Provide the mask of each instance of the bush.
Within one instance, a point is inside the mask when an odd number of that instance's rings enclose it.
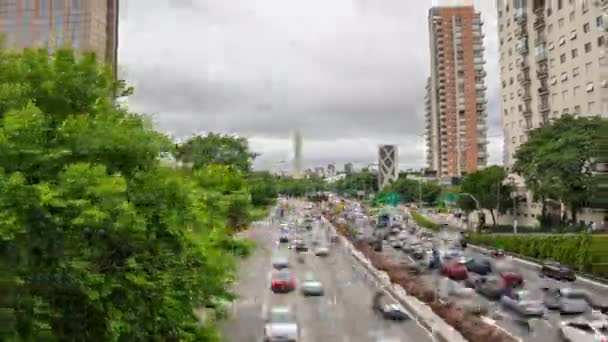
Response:
[[[547,259],[558,261],[571,267],[579,271],[590,271],[593,258],[591,251],[595,250],[602,251],[597,246],[598,242],[593,243],[590,235],[584,233],[575,235],[571,234],[551,235],[547,234],[539,235],[534,235],[530,234],[522,235],[480,234],[469,234],[468,241],[473,244],[495,247],[500,247],[510,252],[524,256],[540,260]],[[603,240],[608,242],[608,238]]]
[[[440,225],[437,224],[431,221],[427,218],[419,214],[417,211],[411,210],[410,212],[412,216],[412,217],[416,224],[425,228],[433,230],[439,230]]]

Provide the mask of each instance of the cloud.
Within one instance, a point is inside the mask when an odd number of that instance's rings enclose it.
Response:
[[[357,159],[375,161],[376,145],[384,143],[399,144],[401,158],[413,166],[424,166],[423,129],[423,110],[425,82],[430,70],[427,15],[431,2],[391,0],[229,0],[132,0],[121,2],[120,42],[119,57],[123,76],[136,87],[136,91],[129,104],[136,111],[151,114],[158,128],[178,136],[186,136],[198,131],[237,132],[250,138],[253,146],[263,154],[257,164],[268,165],[281,161],[281,153],[291,150],[290,135],[295,128],[301,130],[306,139],[304,155],[307,163],[345,162]],[[496,26],[494,2],[485,1],[478,4],[485,22],[490,135],[500,133],[500,113]],[[500,160],[501,153],[495,145],[489,147],[491,160]]]

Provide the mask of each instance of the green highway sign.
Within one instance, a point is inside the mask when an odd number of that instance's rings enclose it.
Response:
[[[376,202],[379,205],[388,205],[397,206],[400,202],[401,204],[401,195],[398,193],[386,193],[388,194],[384,194],[377,197]]]

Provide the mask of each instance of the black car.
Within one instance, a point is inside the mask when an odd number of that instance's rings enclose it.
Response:
[[[376,312],[380,314],[384,319],[396,321],[403,321],[409,319],[409,317],[398,304],[391,304],[383,303],[384,293],[378,292],[373,297],[372,309]]]
[[[541,275],[546,277],[553,278],[557,280],[575,281],[576,277],[573,271],[567,267],[557,262],[550,261],[546,261],[542,263],[541,271]]]
[[[295,244],[295,248],[296,252],[306,252],[308,251],[308,247],[306,245],[303,241],[299,241]]]
[[[279,240],[281,243],[285,243],[289,242],[289,237],[286,235],[284,234],[280,236]]]
[[[471,258],[467,260],[465,264],[468,271],[471,272],[481,275],[487,275],[491,273],[492,271],[492,267],[490,261],[487,259],[473,258]]]

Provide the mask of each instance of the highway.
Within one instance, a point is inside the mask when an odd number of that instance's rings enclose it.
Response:
[[[240,280],[236,285],[235,290],[239,297],[233,304],[230,314],[230,319],[223,323],[222,330],[225,340],[236,342],[261,342],[263,335],[264,315],[273,305],[289,305],[294,308],[301,328],[301,341],[306,342],[334,341],[355,342],[381,341],[422,342],[432,342],[430,334],[414,321],[390,322],[384,320],[371,310],[372,295],[377,289],[372,278],[356,265],[352,257],[341,244],[333,245],[329,256],[325,258],[317,257],[308,251],[304,265],[296,262],[295,251],[287,249],[286,244],[278,244],[279,228],[267,222],[253,226],[244,236],[256,242],[257,246],[254,254],[242,262],[239,270]],[[272,257],[277,254],[288,255],[292,269],[299,281],[309,272],[313,272],[325,287],[325,297],[305,297],[297,290],[288,294],[272,294],[269,283]],[[327,228],[318,222],[312,232],[302,237],[309,246],[313,235],[327,239],[325,234],[318,234]]]
[[[495,320],[496,324],[526,342],[550,342],[559,341],[559,325],[562,320],[575,318],[575,316],[562,317],[556,312],[549,311],[544,319],[532,319],[528,321],[530,329],[523,323],[527,321],[515,313],[504,309],[499,303],[489,300],[475,293],[471,299],[466,300],[451,298],[456,301],[467,301],[481,304],[489,309],[489,316]],[[529,264],[521,263],[510,260],[511,264],[522,274],[525,284],[525,289],[529,291],[532,298],[543,299],[543,288],[570,287],[586,289],[596,298],[607,298],[608,292],[606,288],[594,286],[583,282],[577,281],[573,283],[567,283],[539,277],[539,269]],[[414,263],[413,259],[407,254],[390,246],[385,240],[382,253],[392,260]],[[366,236],[371,236],[374,229],[373,225],[367,220],[359,218],[356,222],[359,232]],[[421,277],[431,286],[439,284],[444,280],[435,271]],[[483,257],[482,252],[473,248],[466,248],[465,257]],[[448,249],[442,239],[436,234],[434,244],[441,250]],[[442,233],[443,237],[447,237],[455,240],[458,234],[456,228],[454,230]],[[590,312],[584,316],[591,316]],[[410,220],[409,225],[413,224]]]

